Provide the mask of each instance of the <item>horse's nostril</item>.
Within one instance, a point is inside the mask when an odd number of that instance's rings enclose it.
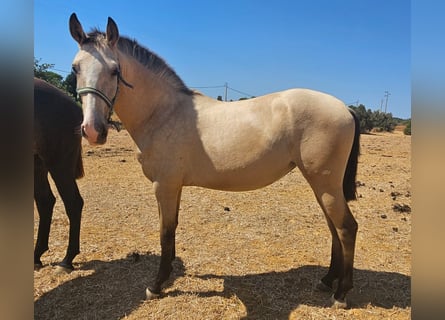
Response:
[[[101,131],[100,132],[97,138],[97,143],[100,144],[104,144],[106,142],[107,138],[108,130],[105,129]]]

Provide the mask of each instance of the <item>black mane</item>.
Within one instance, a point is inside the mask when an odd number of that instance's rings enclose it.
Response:
[[[168,82],[175,88],[180,91],[190,95],[194,92],[188,88],[172,68],[159,56],[141,45],[135,40],[120,36],[117,45],[118,49],[123,53],[133,57],[134,58],[145,67]],[[85,43],[93,43],[98,44],[103,43],[106,39],[106,34],[96,29],[94,29],[89,33]]]

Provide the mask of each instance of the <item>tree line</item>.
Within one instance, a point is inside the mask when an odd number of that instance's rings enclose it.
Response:
[[[361,132],[364,133],[368,133],[374,130],[377,131],[381,131],[392,132],[397,125],[405,125],[404,133],[407,135],[411,135],[411,119],[406,120],[393,117],[391,113],[387,113],[368,109],[362,104],[358,106],[351,105],[348,107],[356,112],[360,120]],[[77,101],[76,84],[76,76],[72,72],[64,78],[60,75],[50,70],[54,68],[54,64],[44,63],[40,63],[41,60],[34,58],[34,76],[44,80],[63,90]],[[222,96],[218,96],[217,99],[222,101]],[[250,98],[241,98],[238,100],[244,100]]]
[[[361,133],[368,133],[372,131],[381,131],[392,132],[397,125],[405,125],[404,134],[411,135],[411,119],[406,120],[398,118],[393,117],[391,113],[387,113],[379,111],[374,111],[367,109],[362,103],[358,106],[351,105],[348,107],[355,111],[360,121]]]
[[[61,89],[71,96],[77,101],[76,82],[76,78],[75,74],[71,72],[64,78],[57,73],[49,70],[54,69],[54,64],[46,63],[40,63],[41,59],[34,58],[34,76],[41,79],[46,81],[51,84]]]

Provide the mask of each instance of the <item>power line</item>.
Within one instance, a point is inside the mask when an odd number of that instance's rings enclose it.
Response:
[[[243,95],[250,97],[254,97],[255,95],[250,94],[228,86],[228,85],[227,81],[224,85],[208,86],[191,86],[191,88],[196,89],[212,89],[225,88],[225,101],[227,101],[227,91],[228,89]],[[56,68],[49,68],[52,70],[60,72],[67,74],[69,74],[72,72],[70,71],[63,70]]]
[[[220,86],[191,86],[191,88],[196,89],[201,89],[216,88],[223,88],[226,86],[222,85]]]
[[[224,100],[227,101],[227,94],[228,90],[230,90],[242,95],[249,97],[253,97],[256,96],[239,90],[228,86],[228,85],[227,81],[224,85],[216,86],[191,86],[191,88],[196,89],[214,89],[223,88],[225,89],[224,94]]]
[[[355,104],[356,106],[357,107],[358,107],[359,101],[360,100],[358,100],[345,104],[348,106]]]
[[[227,88],[240,94],[245,95],[250,97],[254,97],[255,96],[248,93],[243,92],[233,88],[227,86]]]
[[[227,91],[228,89],[243,95],[250,97],[254,97],[254,95],[238,90],[228,86],[228,85],[227,81],[224,85],[208,86],[191,86],[191,88],[196,89],[212,89],[225,88],[225,101],[227,101]],[[60,72],[67,74],[69,74],[72,72],[55,68],[50,68],[50,70],[52,70]]]
[[[72,73],[70,72],[72,71],[67,71],[55,68],[49,68],[52,70],[68,74]]]

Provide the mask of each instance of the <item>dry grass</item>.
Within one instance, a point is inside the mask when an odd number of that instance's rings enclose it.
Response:
[[[59,197],[56,205],[50,238],[50,250],[41,258],[46,267],[34,273],[35,319],[345,319],[409,319],[411,308],[410,291],[411,213],[393,212],[393,204],[411,205],[410,190],[410,152],[411,138],[398,132],[387,134],[362,135],[362,155],[360,159],[358,178],[362,185],[357,189],[361,197],[350,205],[359,223],[354,276],[355,288],[348,296],[352,307],[347,310],[334,310],[323,306],[331,295],[315,290],[315,285],[328,269],[330,249],[330,236],[326,223],[310,189],[297,170],[268,187],[257,191],[238,193],[219,192],[200,188],[184,188],[177,234],[177,258],[174,264],[174,271],[161,300],[143,301],[145,286],[155,277],[160,257],[157,209],[150,182],[145,178],[135,157],[133,144],[127,133],[111,131],[107,146],[93,148],[84,144],[86,176],[78,182],[85,201],[81,234],[81,252],[74,261],[76,270],[69,275],[56,275],[53,264],[61,261],[65,253],[68,233],[68,221]],[[39,218],[35,211],[35,233]]]

